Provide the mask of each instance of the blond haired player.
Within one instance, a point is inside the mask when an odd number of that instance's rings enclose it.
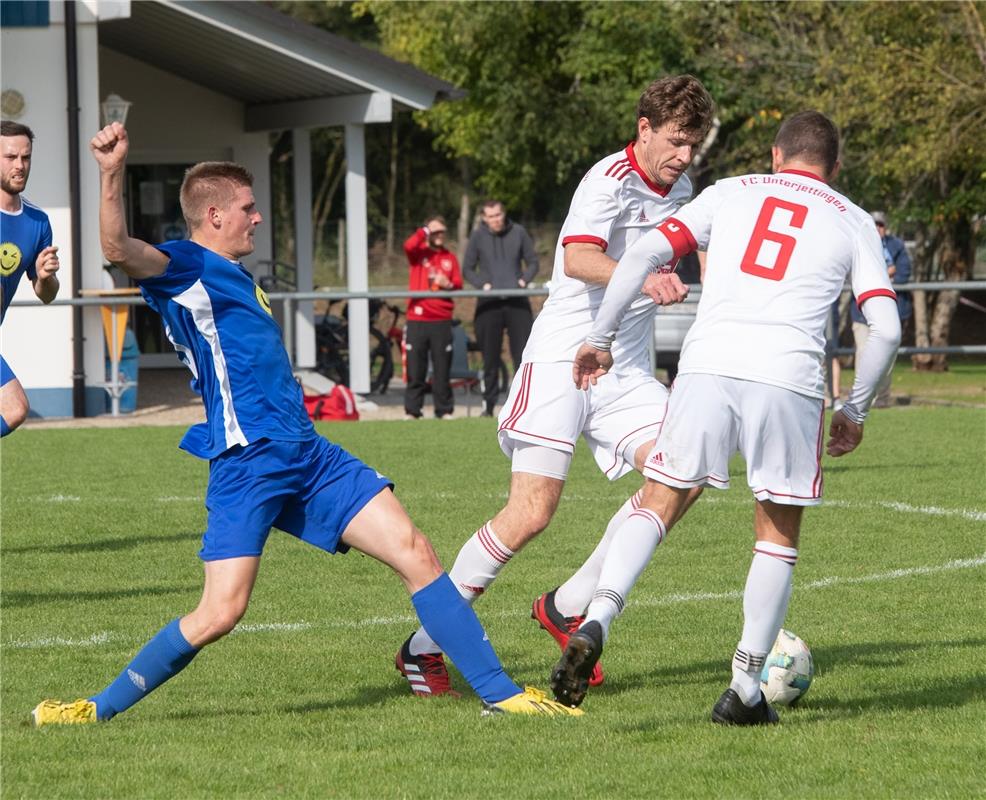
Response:
[[[754,174],[718,181],[629,250],[613,275],[591,333],[576,356],[573,372],[576,384],[588,389],[603,377],[615,359],[609,350],[625,310],[633,301],[650,269],[696,249],[708,249],[703,290],[695,322],[686,338],[664,425],[643,471],[646,480],[640,510],[614,534],[585,623],[572,636],[552,676],[552,687],[560,701],[579,705],[611,624],[657,545],[684,510],[690,492],[697,486],[729,487],[728,459],[738,450],[747,462],[747,481],[755,497],[754,554],[744,594],[744,628],[733,659],[733,680],[711,712],[716,723],[748,725],[777,723],[778,718],[760,693],[759,673],[787,612],[803,508],[821,502],[825,331],[827,313],[848,275],[870,327],[870,340],[847,402],[832,418],[827,453],[837,457],[852,451],[862,439],[863,423],[878,384],[892,362],[901,334],[895,299],[886,271],[880,239],[870,215],[828,185],[838,172],[839,136],[836,126],[821,113],[810,111],[793,115],[782,124],[772,150],[774,174]]]

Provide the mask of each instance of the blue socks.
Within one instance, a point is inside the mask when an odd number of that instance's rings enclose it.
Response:
[[[12,429],[9,426],[5,419],[0,415],[0,438],[4,437],[10,433]]]
[[[475,613],[458,592],[447,573],[443,573],[436,580],[410,597],[421,623],[428,634],[449,657],[473,689],[484,701],[492,703],[501,701],[522,691],[506,674]]]
[[[158,632],[137,654],[120,675],[100,693],[90,698],[96,704],[98,720],[108,720],[117,714],[123,712],[180,671],[191,662],[198,650],[190,645],[180,631],[179,620],[175,619]]]

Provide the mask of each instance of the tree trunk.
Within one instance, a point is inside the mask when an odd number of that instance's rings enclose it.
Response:
[[[942,243],[939,249],[938,260],[945,281],[962,281],[967,279],[971,271],[971,266],[974,255],[974,246],[971,226],[967,219],[959,218],[946,224],[943,230]],[[959,290],[946,290],[939,292],[931,319],[929,334],[930,343],[932,347],[948,346],[952,321],[958,304]],[[930,371],[944,371],[948,370],[947,357],[943,354],[931,356]]]
[[[457,251],[460,262],[463,260],[471,230],[471,219],[472,215],[471,204],[472,185],[470,165],[468,159],[463,157],[459,159],[460,173],[462,181],[462,189],[460,199],[460,209],[457,227],[458,246]]]
[[[395,234],[396,196],[398,176],[398,151],[399,147],[398,130],[398,121],[399,117],[395,114],[391,122],[390,159],[387,190],[386,231],[386,255],[388,266],[393,259],[395,250]]]
[[[315,259],[316,263],[320,263],[325,255],[326,249],[326,243],[324,239],[325,229],[333,206],[334,198],[345,174],[346,165],[344,155],[344,145],[342,137],[338,136],[334,140],[333,145],[326,159],[321,182],[314,198],[312,211],[314,222]]]
[[[930,346],[928,296],[926,290],[912,292],[915,346],[920,348]],[[925,229],[921,228],[917,233],[912,274],[912,279],[917,282],[926,281],[930,278],[934,249]],[[911,358],[913,368],[919,371],[931,369],[931,356],[926,354],[914,354]]]

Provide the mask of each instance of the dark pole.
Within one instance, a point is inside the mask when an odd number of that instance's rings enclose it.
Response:
[[[70,201],[73,297],[79,297],[82,286],[82,278],[80,185],[79,106],[76,15],[75,0],[64,0],[65,24],[65,43],[67,66],[67,98]],[[73,360],[73,416],[78,418],[86,416],[83,324],[83,308],[75,305],[72,310]]]

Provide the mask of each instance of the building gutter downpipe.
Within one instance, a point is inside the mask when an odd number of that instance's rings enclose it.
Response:
[[[75,0],[64,0],[67,93],[68,139],[72,266],[71,274],[73,297],[79,297],[82,286],[82,252],[80,192],[79,99],[77,45],[77,25]],[[83,324],[83,307],[73,305],[72,312],[73,362],[72,387],[73,416],[77,418],[86,416]]]

